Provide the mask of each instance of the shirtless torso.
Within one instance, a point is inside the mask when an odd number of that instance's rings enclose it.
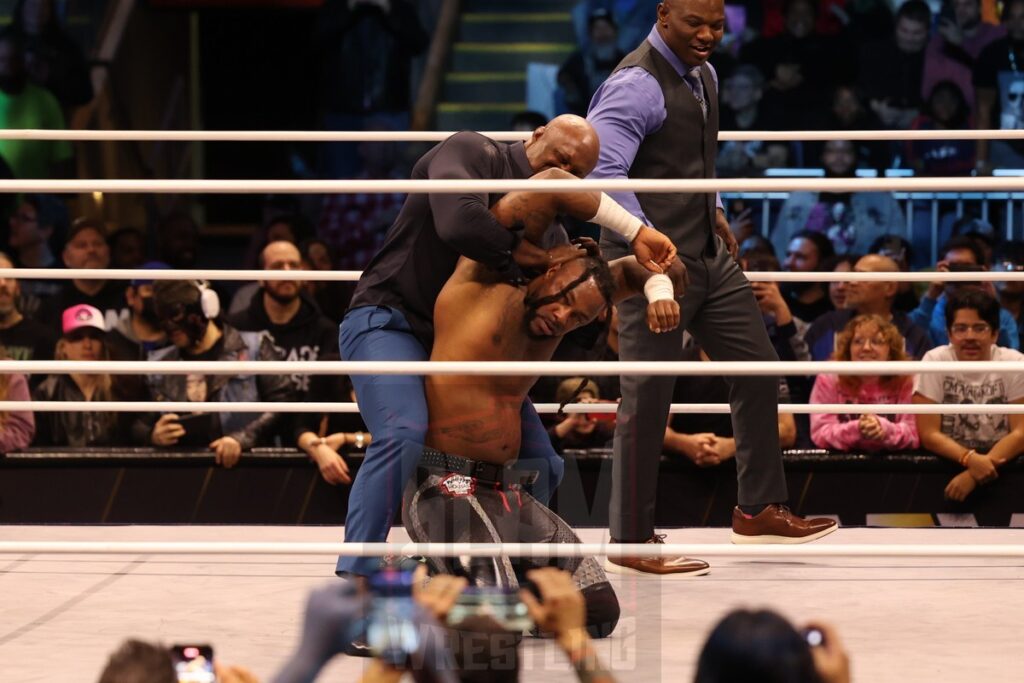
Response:
[[[526,311],[524,289],[501,282],[485,267],[474,261],[462,258],[439,296],[435,308],[435,341],[430,361],[537,361],[550,359],[562,337],[531,338],[526,332],[524,321]],[[476,460],[500,464],[514,461],[519,454],[521,432],[520,413],[522,403],[537,378],[533,376],[482,376],[447,375],[426,377],[426,394],[430,419],[426,445],[440,450]]]
[[[643,292],[649,273],[630,255],[607,264],[611,275],[607,299],[601,297],[597,283],[587,280],[573,289],[571,283],[584,272],[584,259],[538,278],[526,287],[518,287],[499,280],[495,274],[477,262],[462,258],[438,298],[434,310],[435,340],[430,361],[549,361],[565,333],[594,319],[610,300],[618,301]],[[432,375],[425,378],[429,418],[426,446],[475,460],[499,464],[511,463],[518,457],[521,434],[521,407],[537,376]],[[648,308],[651,328],[666,331],[678,325],[679,306],[674,299],[653,302]],[[668,273],[677,297],[685,290],[685,269],[676,259]],[[530,316],[528,294],[532,286],[535,303],[538,293],[548,294],[539,314]]]
[[[565,266],[555,268],[523,288],[508,283],[481,264],[463,256],[437,298],[434,310],[434,341],[430,361],[549,361],[564,334],[596,317],[613,296],[611,291],[601,295],[595,280],[563,292],[573,281],[572,271],[581,276],[583,267]],[[521,407],[529,389],[536,383],[536,376],[427,376],[425,380],[429,419],[426,446],[475,460],[499,464],[510,463],[518,458],[521,436]],[[559,193],[517,192],[506,195],[490,209],[502,226],[523,228],[524,238],[538,243],[557,215],[570,215],[586,221],[596,213],[602,197],[597,193]],[[609,264],[612,279],[608,285],[617,301],[642,292],[649,273],[632,255]],[[678,296],[685,290],[685,268],[673,255],[668,274]],[[678,304],[670,299],[651,306],[663,322],[674,315],[678,325]],[[531,315],[527,297],[531,290],[535,306],[539,298],[548,301]]]

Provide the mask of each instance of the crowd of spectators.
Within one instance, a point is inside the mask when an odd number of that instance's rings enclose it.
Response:
[[[1003,127],[1018,127],[1012,113],[1017,47],[1024,45],[1024,0],[1003,2],[1002,24],[995,23],[982,0],[884,2],[727,2],[728,36],[712,61],[720,73],[723,129],[805,128],[954,128],[999,122]],[[0,343],[6,357],[20,360],[115,360],[279,359],[305,362],[338,359],[337,326],[351,293],[351,285],[295,280],[250,282],[235,291],[218,284],[154,281],[0,279]],[[1024,324],[1024,284],[941,283],[916,288],[907,282],[754,283],[754,292],[780,360],[935,360],[939,351],[959,359],[980,344],[988,358],[1016,358]],[[895,273],[925,266],[943,272],[1024,270],[1024,242],[1001,241],[991,225],[970,217],[944,220],[938,234],[945,240],[934,263],[920,241],[904,238],[908,212],[919,218],[919,208],[898,203],[892,194],[792,192],[767,222],[758,206],[727,202],[734,231],[742,244],[741,265],[747,271]],[[242,451],[256,446],[297,446],[311,457],[329,483],[347,483],[351,479],[342,453],[364,447],[371,437],[354,414],[10,412],[3,417],[0,441],[4,451],[36,446],[141,446],[210,450],[226,467],[236,463]],[[313,45],[351,87],[333,89],[336,125],[384,130],[407,126],[410,60],[425,47],[425,33],[405,0],[360,0],[326,4]],[[44,193],[19,196],[7,209],[6,253],[0,253],[0,267],[194,268],[201,258],[200,226],[189,212],[171,212],[149,231],[86,217],[72,219],[64,199]],[[362,269],[376,250],[405,198],[401,195],[334,194],[304,204],[271,196],[240,264],[275,271]],[[279,377],[149,375],[144,378],[83,374],[7,378],[0,389],[9,399],[27,395],[39,400],[338,401],[354,397],[347,379],[306,374]],[[999,444],[994,469],[1017,455],[1016,420],[1004,416],[960,416],[957,420],[892,415],[779,416],[781,446],[895,452],[919,447],[950,457],[955,449],[936,434],[983,453]],[[0,112],[19,110],[2,98],[35,97],[58,116],[90,97],[82,61],[53,19],[52,2],[19,2],[14,23],[0,35]],[[977,165],[974,146],[940,140],[893,145],[842,140],[804,146],[786,144],[722,143],[718,163],[722,175],[755,176],[772,166],[819,163],[826,177],[850,177],[861,167],[884,167],[905,161],[922,175],[987,171]],[[1020,399],[1008,374],[998,380],[959,380],[953,374],[862,378],[787,375],[779,381],[783,403],[901,403],[927,398],[941,402],[1003,403]],[[585,113],[591,92],[649,27],[644,2],[583,1],[575,15],[582,40],[558,76],[573,111]],[[733,457],[732,425],[727,415],[675,415],[667,422],[663,448],[668,455],[715,467]],[[549,419],[549,435],[560,450],[606,448],[614,436],[614,414],[597,410]],[[353,146],[333,161],[360,178],[402,178],[408,175],[408,160],[397,142]],[[606,320],[569,336],[556,353],[556,360],[613,360],[617,358],[617,324],[614,310]],[[584,401],[615,402],[618,399],[618,378],[542,378],[532,397],[539,402],[563,402],[576,393]],[[60,175],[71,151],[52,145],[7,156],[9,176]],[[720,376],[678,381],[676,402],[725,403],[728,388]],[[382,41],[390,57],[365,74],[339,68],[344,58],[368,40]],[[1004,165],[1015,145],[978,145],[977,159]],[[544,124],[543,116],[519,115],[512,125],[525,131]],[[714,358],[714,351],[688,339],[691,360]],[[965,437],[963,423],[987,425],[985,438]],[[979,322],[957,323],[968,300]],[[29,173],[20,159],[43,165]]]
[[[727,0],[725,36],[710,60],[718,75],[721,131],[794,130],[949,130],[949,139],[902,141],[721,141],[716,168],[719,177],[758,177],[764,175],[820,175],[831,178],[889,174],[949,177],[992,174],[993,170],[1024,169],[1024,148],[1019,141],[957,140],[956,130],[1024,128],[1024,73],[1017,66],[1024,58],[1024,0],[998,3],[986,0],[773,0],[762,2]],[[809,230],[827,235],[836,254],[865,254],[879,236],[896,232],[921,245],[910,264],[918,269],[932,265],[931,248],[956,235],[958,222],[983,223],[988,231],[1003,220],[1021,230],[1021,220],[1002,205],[982,208],[982,203],[919,198],[899,201],[890,192],[854,193],[793,192],[782,202],[728,203],[734,231],[741,241],[758,225],[768,226],[778,256],[785,259],[787,243],[799,232]],[[637,43],[624,44],[622,34],[637,35],[645,15],[647,32],[656,1],[581,0],[575,13],[579,47],[562,66],[558,78],[566,111],[585,112],[602,74],[609,71],[615,35],[619,53],[629,52]],[[938,239],[931,237],[937,222]]]
[[[300,279],[299,270],[334,270],[333,249],[315,238],[302,216],[284,215],[271,219],[257,235],[263,242],[256,251],[256,267],[269,271],[296,271],[296,280],[264,280],[238,289],[229,301],[206,282],[142,278],[49,280],[0,278],[0,347],[4,358],[23,360],[105,361],[252,360],[318,361],[339,359],[337,329],[352,289],[344,283],[308,283]],[[328,375],[181,375],[159,373],[159,364],[145,377],[94,373],[5,375],[0,392],[8,400],[97,402],[97,409],[60,412],[9,411],[0,419],[0,449],[5,453],[33,446],[83,448],[136,446],[210,452],[225,468],[235,465],[243,451],[259,446],[296,447],[307,453],[330,484],[350,483],[351,477],[342,453],[364,448],[371,439],[357,414],[278,413],[238,413],[227,405],[238,401],[354,401],[348,378]],[[186,214],[173,214],[164,219],[156,245],[150,245],[142,231],[130,228],[109,231],[105,222],[82,216],[68,224],[64,201],[53,195],[28,195],[12,211],[8,241],[12,254],[0,253],[0,267],[18,269],[23,267],[112,268],[114,249],[120,250],[120,266],[155,271],[194,266],[200,249],[197,224]],[[103,401],[224,402],[224,411],[130,413],[101,410]],[[158,253],[173,263],[155,259]]]
[[[1013,360],[1024,358],[1020,348],[1020,320],[1024,288],[1019,283],[935,282],[916,288],[892,281],[854,281],[827,286],[823,284],[754,282],[753,288],[780,361],[936,361]],[[924,415],[852,412],[778,417],[781,448],[818,448],[837,453],[906,453],[920,449],[954,461],[968,469],[952,481],[945,494],[954,501],[963,501],[974,488],[996,479],[999,469],[1024,451],[1024,421],[1012,415],[981,414]],[[779,385],[780,403],[906,405],[913,403],[1002,404],[1024,401],[1019,370],[979,374],[964,368],[952,372],[911,374],[783,376]],[[830,239],[815,231],[802,231],[792,236],[781,264],[769,241],[752,236],[742,244],[740,262],[745,271],[824,271],[895,274],[908,268],[911,246],[898,235],[881,235],[869,245],[869,253],[835,255]],[[700,467],[716,467],[734,456],[733,425],[729,414],[687,413],[669,415],[663,449],[667,458],[683,458]],[[1024,243],[1009,241],[989,245],[984,234],[957,235],[940,247],[936,272],[1015,271],[1024,270]],[[551,420],[552,441],[562,450],[609,448],[614,424],[597,411]],[[723,378],[694,376],[677,381],[674,403],[728,403],[728,387]],[[583,381],[585,401],[619,399],[614,386],[601,390],[584,377],[566,379],[554,394],[551,382],[539,382],[531,394],[536,402],[559,402]],[[582,334],[566,338],[555,357],[574,360],[615,358],[601,336]],[[714,349],[704,349],[687,335],[683,359],[693,361],[714,359]],[[612,314],[608,339],[614,339],[616,315]]]
[[[346,306],[346,289],[303,282],[301,270],[333,270],[335,261],[330,246],[309,236],[308,223],[287,214],[271,219],[258,234],[263,241],[255,265],[268,271],[295,271],[295,280],[268,279],[239,288],[229,301],[206,283],[157,279],[80,279],[47,281],[0,278],[0,340],[6,357],[22,360],[151,360],[157,365],[144,377],[84,373],[8,377],[0,389],[9,399],[96,401],[98,410],[57,412],[10,411],[3,418],[0,443],[7,452],[32,446],[67,447],[144,446],[209,452],[223,465],[231,468],[248,448],[271,445],[301,448],[331,484],[351,481],[344,453],[364,447],[372,437],[353,414],[240,413],[230,410],[131,414],[102,410],[102,401],[339,401],[356,399],[346,378],[312,374],[239,376],[162,374],[158,363],[182,360],[271,360],[314,361],[338,359],[337,322]],[[1023,293],[1020,283],[934,282],[916,290],[891,281],[853,282],[832,285],[758,282],[753,287],[773,343],[782,361],[811,360],[1019,360]],[[980,414],[927,416],[851,413],[803,417],[779,414],[780,447],[819,447],[838,452],[902,452],[920,447],[979,471],[973,485],[985,484],[1024,449],[1024,422],[1013,416]],[[1024,401],[1017,373],[963,373],[858,377],[787,375],[779,380],[782,403],[905,404],[915,401],[988,404]],[[104,222],[83,217],[68,223],[54,208],[61,200],[35,194],[18,203],[10,220],[11,255],[0,253],[0,266],[14,268],[59,260],[66,268],[111,268],[113,246],[139,231],[109,230]],[[781,263],[770,241],[754,237],[744,240],[740,263],[748,272],[825,270],[896,274],[909,266],[910,245],[897,235],[879,235],[864,254],[835,255],[832,242],[819,232],[805,230],[792,235]],[[732,458],[735,448],[728,414],[673,414],[665,426],[664,452],[703,467],[718,466]],[[969,233],[953,237],[940,249],[936,272],[1024,270],[1024,244],[1011,241],[990,244],[985,234]],[[152,250],[144,239],[128,249],[124,263],[155,271],[172,267],[153,255],[174,253],[178,264],[194,265],[198,248],[195,222],[180,214],[164,220],[169,229]],[[597,410],[549,418],[549,436],[561,451],[607,448],[614,435],[614,414]],[[616,402],[619,397],[616,378],[575,378],[539,382],[532,395],[537,402]],[[566,337],[555,357],[572,360],[617,358],[617,318],[614,309],[606,319]],[[725,403],[729,389],[722,377],[696,377],[677,382],[675,403]],[[686,359],[706,360],[715,354],[687,337]],[[950,484],[949,497],[963,500],[973,487],[962,477]]]
[[[1024,3],[1002,2],[1001,22],[991,0],[823,0],[726,0],[725,36],[711,59],[720,79],[721,130],[912,130],[986,128],[1015,129],[1024,126],[1022,99],[1024,80],[1016,67],[1024,41]],[[581,0],[574,13],[579,49],[562,65],[558,80],[567,112],[583,113],[602,79],[649,31],[656,1]],[[1020,168],[1024,159],[1016,142],[974,143],[952,140],[906,143],[856,143],[856,162],[869,169],[906,168],[923,175],[951,175],[990,171],[993,166]],[[722,176],[757,176],[767,168],[816,166],[821,155],[821,143],[766,143],[754,141],[721,145],[718,170]]]

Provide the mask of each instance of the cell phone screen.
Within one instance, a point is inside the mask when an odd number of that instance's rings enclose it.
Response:
[[[174,665],[178,683],[216,683],[216,676],[214,670],[213,648],[209,645],[175,645],[169,648]]]
[[[449,613],[447,619],[448,625],[456,629],[469,617],[487,617],[495,621],[508,631],[519,632],[533,628],[533,622],[526,607],[517,592],[495,588],[468,588],[459,595]]]
[[[818,647],[824,644],[824,635],[821,630],[814,628],[807,628],[802,632],[807,643],[812,647]]]

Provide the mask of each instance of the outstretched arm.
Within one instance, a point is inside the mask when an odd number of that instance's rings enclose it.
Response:
[[[622,236],[630,243],[640,263],[651,272],[660,273],[667,269],[676,254],[676,248],[670,239],[627,211],[608,195],[600,192],[514,192],[503,197],[491,210],[498,222],[508,229],[524,229],[524,240],[541,245],[543,236],[557,216],[562,215],[597,224]],[[573,175],[559,169],[548,169],[531,177],[537,180],[577,180]]]

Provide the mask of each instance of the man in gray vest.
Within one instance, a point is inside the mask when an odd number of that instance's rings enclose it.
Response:
[[[718,128],[717,75],[707,60],[722,37],[725,21],[723,0],[665,0],[657,8],[657,22],[645,41],[623,60],[593,98],[587,118],[600,137],[600,158],[591,178],[714,178]],[[687,329],[714,361],[778,361],[750,286],[735,260],[737,249],[720,201],[712,194],[616,193],[619,204],[671,238],[690,275],[690,286],[681,304],[681,326],[671,333],[652,334],[646,325],[646,300],[637,296],[618,305],[621,360],[679,360],[682,351],[682,330]],[[730,377],[730,400],[737,448],[738,506],[733,510],[733,543],[793,543],[811,541],[835,530],[836,523],[827,519],[803,520],[783,505],[788,497],[778,438],[778,377]],[[661,446],[676,377],[623,376],[616,434],[610,518],[612,542],[662,543],[664,537],[654,533],[654,515]],[[692,576],[708,572],[706,562],[684,558],[633,557],[607,561],[606,570],[617,573]],[[604,231],[601,244],[607,259],[625,256],[629,247],[613,234]]]

